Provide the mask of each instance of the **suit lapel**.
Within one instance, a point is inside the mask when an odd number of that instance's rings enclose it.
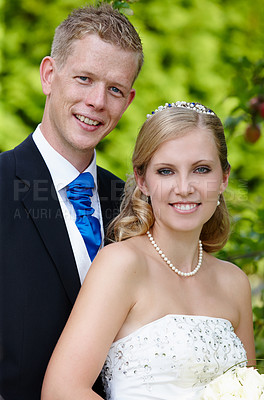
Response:
[[[34,143],[31,135],[19,146],[15,149],[16,167],[16,171],[21,199],[28,215],[31,219],[37,230],[58,271],[60,277],[70,300],[73,304],[80,288],[80,281],[73,253],[62,212],[50,174],[42,157]]]
[[[120,179],[106,170],[100,167],[97,167],[98,185],[98,191],[100,199],[103,221],[105,234],[106,233],[107,227],[113,218],[117,216],[120,210],[120,199],[123,192],[124,186],[124,182]]]

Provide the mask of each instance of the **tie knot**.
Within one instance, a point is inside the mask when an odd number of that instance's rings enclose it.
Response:
[[[70,189],[77,188],[93,189],[94,187],[94,180],[92,174],[88,172],[87,172],[80,174],[76,179],[71,182],[68,186]]]
[[[89,254],[91,261],[93,260],[101,244],[101,232],[100,223],[97,217],[93,216],[94,210],[91,203],[91,198],[93,195],[92,189],[94,188],[94,181],[93,177],[90,172],[86,172],[81,174],[73,181],[68,185],[66,190],[67,196],[73,206],[76,213],[76,220],[75,222],[83,238]]]

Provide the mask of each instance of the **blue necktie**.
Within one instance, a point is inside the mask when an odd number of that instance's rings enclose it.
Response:
[[[91,207],[91,198],[93,194],[92,190],[94,187],[94,181],[93,176],[88,172],[86,172],[81,174],[67,186],[67,197],[71,202],[75,210],[76,214],[76,220],[75,222],[83,238],[87,248],[91,261],[93,260],[96,255],[101,244],[101,234],[100,223],[98,219],[92,215],[95,211],[93,207]]]

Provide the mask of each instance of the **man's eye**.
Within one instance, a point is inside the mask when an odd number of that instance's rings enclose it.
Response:
[[[167,176],[168,175],[172,174],[172,171],[170,169],[162,168],[164,169],[159,169],[158,172],[158,174]]]
[[[116,87],[111,87],[110,90],[116,94],[122,94],[122,92],[120,91],[121,90]]]
[[[83,76],[79,76],[79,79],[84,82],[85,82],[89,79],[87,77]]]
[[[203,174],[207,173],[211,171],[210,168],[203,166],[199,166],[201,167],[197,167],[195,170],[196,173]]]

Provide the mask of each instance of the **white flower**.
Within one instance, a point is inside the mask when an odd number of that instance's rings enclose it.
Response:
[[[236,399],[247,400],[264,400],[264,375],[259,374],[257,370],[252,367],[234,367],[215,379],[209,384],[204,389],[201,396],[201,400],[232,400]]]

